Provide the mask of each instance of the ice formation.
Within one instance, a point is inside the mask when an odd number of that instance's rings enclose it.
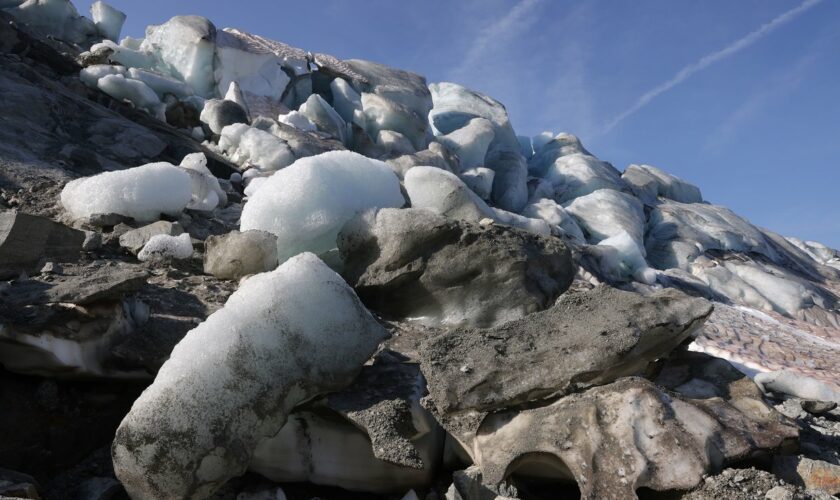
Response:
[[[278,121],[294,127],[303,131],[316,131],[317,127],[307,116],[297,111],[291,111],[286,114],[282,114],[278,116]]]
[[[222,130],[218,146],[229,155],[232,161],[240,165],[252,165],[265,172],[272,172],[286,167],[294,162],[295,158],[289,146],[281,139],[268,132],[255,128],[242,123],[225,126]]]
[[[464,126],[450,133],[437,138],[438,142],[448,147],[459,157],[461,169],[465,170],[485,165],[485,158],[489,146],[495,136],[493,124],[489,120],[482,118],[473,118]]]
[[[160,25],[147,27],[146,36],[140,46],[140,51],[153,54],[161,68],[167,71],[173,76],[182,80],[193,88],[198,95],[205,97],[213,97],[215,90],[215,80],[213,74],[215,51],[216,28],[208,19],[198,16],[177,16]]]
[[[144,261],[166,259],[186,259],[192,257],[193,249],[191,239],[188,233],[184,233],[177,236],[173,236],[162,234],[152,236],[142,249],[137,256],[140,261]]]
[[[180,168],[165,162],[159,162],[119,171],[105,172],[94,176],[70,181],[61,192],[61,203],[71,216],[77,219],[84,219],[96,214],[116,213],[140,221],[154,221],[162,214],[179,215],[192,200],[192,183],[189,174]]]
[[[155,91],[142,81],[124,77],[122,74],[110,74],[102,77],[97,81],[98,88],[107,94],[119,100],[128,100],[138,107],[146,110],[151,114],[155,116],[161,117],[163,113],[163,104]]]
[[[244,472],[260,439],[275,435],[284,425],[288,412],[296,405],[322,393],[336,390],[350,383],[384,336],[384,332],[346,283],[314,255],[306,253],[294,257],[275,270],[248,278],[222,307],[180,341],[150,387],[138,398],[118,429],[112,450],[116,475],[133,498],[203,498],[209,496],[227,480]]]
[[[346,123],[336,111],[318,94],[312,94],[300,108],[299,112],[316,125],[319,129],[328,133],[343,142],[347,140],[347,132]]]
[[[126,14],[100,0],[98,0],[90,6],[91,14],[91,18],[98,31],[107,39],[115,41],[119,39],[119,36],[126,18]]]
[[[649,201],[655,201],[659,196],[683,203],[702,203],[703,201],[699,188],[687,182],[650,165],[630,165],[621,176],[624,179],[638,197],[647,203]]]
[[[619,173],[610,165],[592,156],[577,153],[561,156],[548,167],[544,176],[554,187],[557,201],[561,203],[567,202],[579,197],[587,195],[601,189],[610,189],[621,191],[623,186]]]
[[[227,203],[227,195],[220,185],[217,179],[207,167],[207,157],[202,153],[191,153],[183,158],[179,166],[186,169],[191,178],[192,192],[191,202],[186,207],[194,210],[211,211],[218,206],[224,207]]]
[[[359,212],[376,207],[401,207],[405,203],[396,175],[382,162],[348,151],[334,151],[298,160],[291,165],[273,174],[251,197],[243,209],[241,220],[241,230],[258,229],[274,233],[278,238],[278,261],[283,262],[292,256],[305,251],[320,253],[326,252],[336,247],[335,238],[343,224]]]
[[[605,239],[618,235],[622,232],[627,233],[640,248],[644,256],[644,239],[645,217],[642,205],[639,200],[631,195],[610,189],[600,189],[575,199],[565,207],[566,211],[576,218],[581,228],[585,231],[588,242],[595,244]]]

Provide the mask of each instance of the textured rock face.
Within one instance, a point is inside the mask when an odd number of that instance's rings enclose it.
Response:
[[[625,378],[611,384],[566,397],[544,407],[516,412],[493,414],[482,423],[475,441],[475,454],[488,484],[496,484],[511,474],[563,478],[576,481],[584,499],[617,499],[636,498],[636,489],[643,487],[659,491],[689,489],[697,485],[708,471],[718,470],[727,463],[747,458],[759,451],[776,449],[797,438],[797,427],[777,413],[745,413],[719,398],[689,399],[671,395],[643,378]]]
[[[565,293],[552,308],[499,326],[482,330],[454,330],[428,340],[421,350],[422,368],[429,381],[430,392],[438,409],[445,414],[471,410],[490,411],[566,394],[574,390],[609,382],[623,376],[640,372],[651,362],[668,353],[702,324],[712,311],[712,305],[704,299],[689,297],[673,290],[662,291],[648,297],[607,287],[600,287],[587,291]]]
[[[191,332],[175,348],[152,385],[138,399],[118,429],[112,450],[116,475],[133,498],[204,498],[245,470],[259,439],[276,434],[285,423],[287,414],[294,406],[323,392],[338,389],[349,383],[384,336],[384,332],[360,303],[351,289],[312,254],[301,254],[274,271],[250,278],[230,298],[224,307]]]
[[[0,212],[0,277],[16,277],[22,272],[33,272],[41,259],[48,259],[62,261],[78,259],[85,239],[84,233],[44,218],[11,210]]]
[[[343,227],[338,239],[339,250],[345,265],[344,275],[368,306],[386,315],[398,318],[415,318],[426,324],[485,326],[511,320],[548,307],[570,284],[574,274],[570,253],[562,242],[497,225],[482,226],[448,219],[428,211],[415,209],[384,209],[359,216]]]

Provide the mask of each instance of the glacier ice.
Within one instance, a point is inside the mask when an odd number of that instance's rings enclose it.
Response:
[[[579,154],[588,156],[592,156],[583,146],[579,139],[574,135],[566,133],[562,133],[550,138],[550,132],[544,132],[539,136],[535,136],[534,141],[535,155],[529,159],[529,171],[532,175],[539,176],[543,176],[548,168],[559,158],[566,155]],[[549,134],[548,136],[542,135]]]
[[[91,18],[98,31],[107,39],[114,41],[119,40],[120,33],[126,18],[126,14],[101,0],[97,0],[90,6]]]
[[[98,64],[83,68],[80,72],[80,78],[83,83],[89,87],[93,88],[97,88],[99,79],[108,75],[124,75],[126,72],[126,68],[122,66],[105,64]]]
[[[491,195],[495,171],[485,167],[475,167],[462,171],[459,175],[462,181],[477,195],[484,200],[489,200]]]
[[[457,84],[449,82],[442,82],[429,84],[434,108],[429,112],[428,117],[437,135],[445,135],[465,126],[472,118],[484,118],[490,121],[494,127],[494,138],[490,148],[519,152],[519,142],[510,123],[505,107],[499,102],[490,97]]]
[[[556,229],[559,234],[564,235],[579,243],[586,243],[584,235],[573,216],[568,213],[564,208],[553,200],[548,198],[540,198],[526,206],[520,214],[526,217],[543,220],[551,226]]]
[[[106,172],[90,177],[70,181],[61,192],[61,204],[74,219],[85,219],[92,215],[113,213],[133,218],[138,221],[155,221],[162,214],[178,216],[192,199],[192,186],[189,174],[183,169],[165,162],[158,162],[119,171]]]
[[[534,154],[541,152],[542,148],[547,144],[554,139],[554,133],[550,131],[544,131],[536,135],[531,138],[532,147]]]
[[[225,127],[234,124],[246,124],[249,122],[247,114],[243,108],[234,101],[218,99],[209,99],[205,101],[199,117],[200,121],[208,127],[213,134],[221,134]]]
[[[593,156],[576,153],[561,156],[550,165],[544,174],[544,178],[551,183],[556,192],[555,199],[562,204],[579,197],[584,196],[601,189],[610,189],[620,191],[625,187],[617,170],[607,163],[599,160]]]
[[[291,111],[288,113],[279,115],[277,119],[280,122],[291,126],[303,131],[317,131],[317,126],[305,115],[297,111]]]
[[[240,87],[236,81],[231,81],[229,86],[227,90],[224,95],[224,100],[235,102],[237,104],[244,110],[249,122],[250,122],[250,112],[247,103]]]
[[[109,62],[122,65],[126,67],[132,67],[152,70],[159,69],[154,54],[139,49],[118,45],[110,40],[104,40],[100,43],[96,44],[91,47],[91,52],[96,52],[100,50],[107,49],[112,52],[108,57]]]
[[[198,16],[176,16],[161,25],[147,27],[146,36],[140,47],[141,51],[154,54],[168,73],[190,85],[197,94],[204,97],[211,97],[215,95],[214,67],[216,28],[208,19]],[[128,66],[135,65],[122,62]]]
[[[362,111],[361,95],[354,90],[351,85],[341,78],[336,78],[330,84],[330,89],[332,93],[333,106],[337,113],[348,123],[354,122],[354,118],[357,111]]]
[[[343,65],[353,73],[353,75],[347,75],[347,80],[360,95],[364,92],[375,94],[387,100],[409,109],[417,116],[425,119],[432,107],[432,99],[424,77],[414,73],[389,67],[385,65],[365,60],[352,59],[343,61]]]
[[[502,209],[513,212],[519,212],[526,205],[528,198],[527,180],[528,176],[528,168],[524,157],[517,152],[503,149],[494,149],[487,153],[485,166],[495,171],[491,196],[493,203]]]
[[[138,398],[116,432],[112,453],[116,475],[132,498],[206,498],[229,479],[245,472],[259,441],[280,431],[293,407],[320,394],[337,390],[350,383],[386,334],[344,280],[313,255],[308,253],[292,258],[273,271],[255,275],[242,283],[222,307],[180,340],[151,386]]]
[[[376,137],[376,144],[384,149],[390,154],[403,155],[416,153],[413,145],[409,139],[401,133],[390,130],[380,130]]]
[[[362,92],[361,97],[362,107],[366,131],[372,137],[377,137],[380,131],[389,130],[398,132],[409,138],[415,149],[420,150],[426,148],[426,135],[427,123],[425,117],[416,114],[412,109],[397,102],[372,93]]]
[[[447,147],[459,157],[461,169],[465,170],[485,165],[485,158],[489,146],[495,136],[493,124],[489,120],[482,118],[473,118],[466,125],[446,135],[437,136],[436,140]]]
[[[182,160],[179,166],[183,168],[187,171],[191,178],[192,192],[191,200],[186,208],[203,211],[210,211],[217,207],[224,207],[227,203],[227,195],[220,185],[217,179],[207,167],[207,158],[202,152],[187,154]]]
[[[521,228],[539,234],[550,234],[550,228],[545,221],[526,217],[489,206],[472,191],[455,175],[440,168],[419,166],[407,170],[404,179],[404,184],[413,208],[423,208],[451,218],[477,222],[487,219],[491,219],[503,224]]]
[[[165,234],[159,234],[152,236],[139,252],[137,256],[140,261],[146,261],[164,259],[186,259],[191,257],[193,252],[192,242],[188,233],[184,233],[177,236],[173,236]]]
[[[348,151],[333,151],[300,159],[269,177],[244,206],[241,218],[241,230],[258,229],[274,233],[278,238],[278,259],[283,262],[292,256],[305,251],[321,254],[336,248],[336,236],[345,222],[361,211],[376,207],[388,207],[399,208],[405,204],[397,177],[385,163]]]
[[[321,130],[331,135],[342,142],[346,141],[348,136],[346,123],[336,111],[318,94],[312,94],[300,107],[299,112],[307,118]]]
[[[27,0],[23,2],[14,2],[19,5],[5,6],[6,12],[14,16],[19,22],[40,33],[52,36],[65,41],[81,45],[89,44],[89,39],[99,33],[93,21],[80,15],[70,0]]]
[[[517,135],[517,140],[518,138],[520,148],[519,152],[528,160],[534,155],[534,148],[531,137],[522,135]]]
[[[596,244],[603,240],[626,232],[641,248],[644,256],[644,237],[645,219],[643,207],[640,201],[631,195],[610,189],[601,189],[577,198],[565,207],[566,211],[575,217],[590,243]]]
[[[141,81],[125,77],[121,74],[111,74],[101,77],[97,82],[97,87],[105,93],[118,100],[125,100],[129,101],[139,108],[147,111],[154,116],[163,119],[164,106],[153,89]]]
[[[269,172],[278,170],[292,164],[295,160],[293,153],[286,142],[270,133],[242,123],[227,126],[222,129],[219,146],[231,159],[235,163],[243,167],[247,165],[256,166],[260,171]]]
[[[638,197],[647,204],[653,204],[659,196],[683,203],[702,203],[703,201],[699,188],[679,178],[650,165],[634,165],[629,166],[621,176],[634,193]]]
[[[178,98],[184,98],[194,93],[192,89],[184,83],[171,77],[138,68],[129,68],[127,74],[129,78],[143,82],[154,91],[161,99],[166,94],[171,94]]]
[[[599,263],[602,274],[615,281],[623,281],[630,279],[650,285],[655,284],[657,277],[657,272],[649,267],[644,257],[643,247],[626,232],[622,230],[616,234],[599,242],[597,246]]]

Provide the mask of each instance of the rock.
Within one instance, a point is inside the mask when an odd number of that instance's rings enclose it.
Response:
[[[527,477],[532,475],[559,480],[574,480],[580,489],[581,498],[614,499],[636,498],[636,489],[643,488],[659,491],[690,489],[698,485],[706,473],[720,470],[724,465],[750,457],[757,453],[775,450],[797,438],[797,427],[775,411],[764,414],[744,413],[720,398],[689,399],[669,394],[648,381],[640,378],[624,378],[613,383],[563,398],[544,407],[493,414],[484,420],[476,435],[474,452],[482,471],[484,484],[495,485],[512,475]]]
[[[803,400],[799,402],[802,408],[802,409],[813,415],[820,415],[828,412],[834,409],[838,406],[837,402],[833,401],[804,400]]]
[[[51,261],[47,261],[42,267],[39,272],[43,274],[61,274],[63,268],[58,264]]]
[[[700,327],[713,310],[711,304],[703,299],[692,298],[674,290],[660,291],[648,297],[603,286],[585,291],[571,291],[561,296],[553,307],[492,328],[452,330],[428,339],[420,348],[421,367],[428,381],[430,395],[447,428],[468,448],[476,424],[480,422],[479,414],[555,398],[581,389],[614,381],[619,377],[641,373],[652,362],[668,353]]]
[[[188,334],[179,342],[151,385],[136,402],[117,430],[112,450],[115,472],[131,497],[148,498],[206,498],[228,480],[244,472],[260,439],[278,434],[293,407],[323,393],[338,390],[349,383],[386,334],[346,284],[314,255],[305,253],[292,258],[272,272],[256,275],[244,282],[221,309]]]
[[[655,205],[659,196],[683,203],[702,203],[703,201],[699,188],[687,182],[650,165],[634,165],[629,166],[621,176],[638,198],[648,205]]]
[[[219,236],[210,236],[205,242],[204,265],[204,272],[223,279],[238,279],[250,274],[254,274],[273,270],[278,265],[277,250],[277,237],[271,233],[259,230],[250,230],[241,232],[235,230],[227,234]]]
[[[480,467],[473,465],[464,470],[454,472],[452,476],[452,484],[445,494],[445,500],[500,500],[504,498],[519,498],[519,493],[515,486],[506,483],[496,486],[491,486],[484,484]]]
[[[805,399],[809,399],[826,402],[840,402],[840,392],[829,384],[796,372],[788,370],[781,370],[772,372],[764,372],[756,374],[755,381],[763,391],[785,394]]]
[[[0,468],[0,498],[5,499],[25,499],[40,500],[39,487],[35,479],[26,474]]]
[[[772,473],[785,481],[811,489],[820,489],[831,495],[840,495],[840,465],[834,464],[819,460],[814,460],[800,456],[774,456]]]
[[[765,500],[794,500],[795,497],[793,492],[781,486],[776,486],[766,492],[764,496]]]
[[[145,284],[147,272],[123,265],[97,268],[68,268],[60,275],[42,275],[44,279],[33,279],[15,282],[0,292],[0,340],[5,346],[0,352],[0,362],[7,370],[26,374],[59,377],[98,377],[133,378],[149,376],[143,372],[109,367],[107,361],[118,340],[135,332],[148,318],[148,308],[141,302],[130,296]]]
[[[166,221],[158,221],[126,232],[119,236],[119,245],[124,248],[136,256],[140,251],[153,236],[160,235],[176,236],[182,234],[184,231],[180,224],[176,222],[174,223]]]
[[[64,262],[79,260],[86,234],[43,217],[31,215],[12,210],[0,211],[0,278],[16,277],[23,271],[30,273],[37,271],[39,262],[45,259]]]
[[[85,251],[92,251],[101,248],[102,244],[102,238],[100,232],[90,231],[84,231],[85,238],[81,248]]]
[[[245,110],[240,105],[233,101],[220,99],[210,99],[205,102],[204,107],[200,114],[200,121],[208,126],[212,133],[219,135],[226,126],[238,123],[249,123],[248,116]]]
[[[407,488],[429,488],[439,467],[443,449],[443,432],[432,416],[419,404],[425,390],[425,381],[416,364],[395,361],[392,356],[379,356],[372,365],[365,366],[360,374],[349,387],[319,399],[291,414],[287,424],[276,436],[262,440],[258,446],[250,469],[274,481],[309,481],[317,484],[337,486],[348,490],[385,493],[404,492]]]
[[[511,320],[548,307],[571,283],[574,273],[570,252],[561,241],[498,225],[483,226],[452,220],[425,210],[411,209],[382,209],[377,212],[358,216],[343,227],[337,240],[340,254],[345,266],[343,274],[368,306],[389,317],[418,319],[425,324],[488,326]]]
[[[113,227],[122,224],[133,222],[133,218],[115,213],[95,213],[88,216],[85,222],[91,226],[96,227]]]

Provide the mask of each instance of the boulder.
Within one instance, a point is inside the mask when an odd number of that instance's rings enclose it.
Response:
[[[571,291],[561,296],[553,307],[495,327],[483,329],[457,329],[429,338],[420,348],[421,367],[429,383],[430,396],[446,427],[469,448],[471,435],[482,414],[550,399],[593,386],[611,382],[620,377],[642,373],[650,363],[667,354],[699,328],[712,312],[712,305],[703,299],[690,297],[674,290],[666,290],[647,296],[603,286],[584,291]]]
[[[253,230],[241,232],[235,230],[224,235],[218,236],[211,236],[205,241],[204,264],[204,272],[223,279],[238,279],[247,275],[270,271],[277,267],[278,263],[277,252],[277,237],[271,233],[265,231]]]
[[[775,411],[764,413],[742,411],[721,398],[691,399],[671,394],[644,379],[632,377],[563,398],[543,407],[498,413],[488,416],[482,423],[475,438],[474,453],[486,484],[495,486],[511,476],[576,481],[583,499],[633,499],[639,488],[661,491],[690,489],[698,485],[708,472],[716,472],[728,464],[785,447],[797,438],[798,430],[794,423]]]
[[[242,106],[231,100],[214,99],[209,99],[205,103],[200,115],[200,121],[208,126],[213,134],[220,135],[225,126],[240,123],[249,124],[248,114]]]
[[[840,495],[840,465],[799,456],[776,456],[773,460],[772,470],[775,475],[786,482],[811,489],[821,490],[831,495]]]
[[[12,210],[0,211],[0,278],[17,277],[21,272],[34,273],[39,263],[45,259],[60,261],[74,261],[79,259],[85,239],[85,233],[40,216],[31,215]]]
[[[142,394],[118,428],[112,449],[115,473],[132,498],[204,498],[211,495],[229,479],[245,472],[260,439],[277,434],[286,422],[288,413],[297,405],[323,393],[337,390],[349,384],[386,334],[343,280],[312,254],[304,253],[292,258],[274,271],[253,276],[242,284],[221,309],[185,336],[159,371],[154,383]]]
[[[446,218],[426,210],[412,209],[382,209],[359,216],[346,224],[339,234],[338,247],[345,266],[343,274],[368,306],[389,317],[413,318],[430,325],[488,326],[515,319],[550,306],[558,295],[569,287],[575,272],[570,252],[561,241],[498,225],[478,225]]]

